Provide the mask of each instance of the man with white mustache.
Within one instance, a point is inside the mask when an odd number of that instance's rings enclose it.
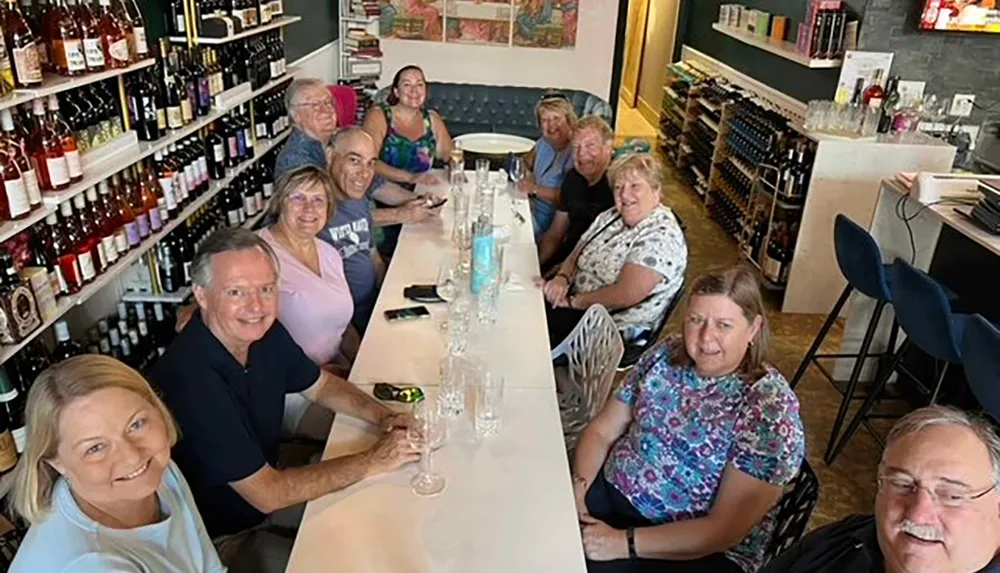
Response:
[[[874,516],[852,516],[811,533],[765,567],[760,573],[1000,573],[1000,493],[996,490],[1000,471],[1000,439],[987,421],[952,407],[930,406],[912,412],[897,422],[888,437],[880,465]]]

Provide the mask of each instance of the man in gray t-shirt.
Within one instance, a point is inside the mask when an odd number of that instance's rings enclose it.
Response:
[[[372,251],[375,245],[372,236],[374,223],[369,201],[364,197],[360,199],[342,199],[338,202],[334,218],[328,223],[327,228],[318,235],[320,239],[331,244],[339,251],[343,261],[344,272],[354,303],[354,315],[351,321],[360,334],[364,334],[378,294],[378,280],[375,263]]]

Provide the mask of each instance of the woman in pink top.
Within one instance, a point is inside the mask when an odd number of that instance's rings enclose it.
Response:
[[[272,246],[280,262],[278,319],[305,353],[317,364],[345,377],[355,350],[358,337],[350,323],[353,312],[353,301],[344,272],[341,256],[335,248],[316,237],[333,216],[335,208],[332,182],[325,170],[312,166],[305,166],[291,172],[282,179],[270,204],[270,212],[276,219],[275,223],[259,232],[260,236]],[[308,401],[296,394],[286,397],[285,430],[301,432]]]

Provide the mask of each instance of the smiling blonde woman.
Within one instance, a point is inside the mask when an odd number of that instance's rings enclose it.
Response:
[[[109,357],[89,355],[68,359],[44,371],[33,384],[27,400],[25,452],[16,469],[13,496],[14,508],[32,524],[10,569],[11,573],[30,573],[72,571],[76,573],[122,572],[179,573],[225,573],[198,511],[187,483],[171,459],[170,450],[179,435],[169,411],[138,372]]]

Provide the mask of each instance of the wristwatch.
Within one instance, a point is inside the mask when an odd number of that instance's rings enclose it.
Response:
[[[638,557],[636,552],[634,535],[635,533],[635,527],[629,527],[626,531],[627,542],[628,546],[628,555],[629,559],[635,559]]]

